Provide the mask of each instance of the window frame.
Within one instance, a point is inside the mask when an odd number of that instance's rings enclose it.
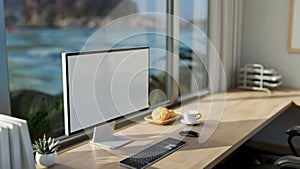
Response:
[[[0,38],[0,80],[1,84],[0,89],[0,113],[6,114],[7,115],[11,115],[10,96],[9,86],[8,71],[8,65],[6,49],[6,30],[5,26],[4,7],[4,1],[1,1],[0,4],[0,34],[2,38]]]

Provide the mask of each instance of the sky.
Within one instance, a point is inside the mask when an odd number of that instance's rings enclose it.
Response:
[[[207,18],[207,6],[208,0],[180,0],[180,17],[185,18],[183,19],[190,20],[195,19],[197,20],[203,18]],[[161,12],[165,13],[166,11],[166,0],[133,0],[131,1],[135,2],[138,7],[139,12]]]

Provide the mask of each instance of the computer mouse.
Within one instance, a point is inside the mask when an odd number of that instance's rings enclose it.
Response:
[[[185,131],[181,131],[178,133],[182,136],[193,137],[199,137],[199,133],[195,131],[189,130],[183,130]]]

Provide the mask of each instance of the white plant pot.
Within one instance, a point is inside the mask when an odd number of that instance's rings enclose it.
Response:
[[[55,151],[55,153],[43,155],[43,154],[36,153],[35,157],[36,163],[42,167],[46,168],[51,166],[55,163],[57,155],[57,154]]]

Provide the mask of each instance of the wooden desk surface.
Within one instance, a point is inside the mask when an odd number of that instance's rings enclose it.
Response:
[[[159,141],[165,137],[172,137],[185,140],[188,144],[174,153],[152,165],[149,169],[162,168],[211,168],[222,160],[266,125],[279,115],[290,106],[294,104],[300,105],[300,90],[282,90],[273,91],[271,95],[264,92],[248,91],[234,91],[221,94],[203,97],[200,101],[200,109],[204,116],[204,120],[208,118],[208,114],[211,110],[212,100],[216,103],[224,101],[222,99],[218,100],[219,96],[226,96],[224,111],[222,116],[216,129],[206,142],[200,144],[197,138],[185,138],[178,135],[179,130],[192,128],[197,131],[201,132],[203,124],[193,127],[182,124],[178,121],[171,125],[161,126],[147,123],[143,121],[138,123],[119,132],[120,134],[130,136],[135,141],[127,145],[116,150],[106,150],[102,149],[98,146],[92,145],[87,142],[80,145],[75,148],[59,154],[56,163],[52,168],[58,169],[63,168],[69,169],[82,168],[96,169],[101,168],[124,168],[118,165],[118,161],[144,148],[154,142]],[[199,103],[198,99],[180,107],[183,109],[188,109]]]

